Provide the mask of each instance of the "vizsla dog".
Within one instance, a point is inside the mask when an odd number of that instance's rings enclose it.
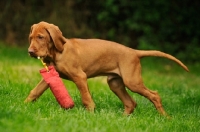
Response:
[[[114,42],[104,40],[96,39],[68,39],[64,37],[58,27],[52,24],[45,22],[41,22],[32,26],[30,31],[29,40],[30,45],[28,49],[30,56],[35,58],[40,57],[49,65],[53,65],[56,69],[62,78],[70,80],[74,82],[79,90],[81,96],[82,102],[86,109],[90,111],[94,111],[95,105],[88,88],[87,82],[87,78],[98,76],[107,76],[107,82],[110,88],[118,97],[123,103],[124,107],[124,114],[127,115],[131,114],[136,106],[136,102],[132,98],[127,92],[125,88],[126,87],[133,92],[137,93],[147,98],[153,103],[155,107],[162,115],[166,115],[166,114],[162,106],[160,97],[157,92],[149,90],[143,83],[141,75],[141,69],[140,58],[148,56],[153,56],[164,57],[172,60],[179,64],[183,68],[188,72],[188,68],[180,61],[174,57],[168,54],[158,51],[151,51],[135,50]],[[47,88],[48,88],[48,84],[42,79],[34,89],[30,93],[24,102],[30,102],[35,100],[40,97]]]

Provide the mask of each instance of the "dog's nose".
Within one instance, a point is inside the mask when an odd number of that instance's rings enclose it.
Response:
[[[33,49],[28,49],[28,52],[30,56],[35,56],[35,53]]]

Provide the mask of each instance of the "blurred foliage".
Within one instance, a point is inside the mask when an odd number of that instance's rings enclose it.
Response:
[[[198,14],[200,11],[200,1],[196,0],[158,0],[160,1],[150,0],[143,1],[135,0],[103,0],[99,1],[87,0],[68,0],[64,1],[60,0],[56,1],[52,0],[9,0],[0,2],[0,24],[1,28],[0,33],[0,39],[10,44],[21,45],[28,43],[27,39],[31,25],[40,21],[46,21],[59,26],[65,37],[69,38],[73,37],[90,38],[95,38],[93,37],[115,41],[126,45],[133,48],[144,49],[152,49],[161,50],[176,56],[176,57],[190,61],[197,61],[200,56],[200,46],[199,42],[200,36],[200,18]]]

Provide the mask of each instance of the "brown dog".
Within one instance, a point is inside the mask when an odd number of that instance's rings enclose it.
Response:
[[[78,88],[80,92],[83,105],[90,111],[94,111],[95,106],[88,88],[87,82],[87,78],[89,78],[102,75],[107,76],[107,81],[110,88],[119,98],[123,102],[125,109],[123,114],[131,114],[136,106],[136,103],[127,92],[125,88],[126,87],[132,91],[137,93],[149,99],[154,105],[159,112],[164,115],[166,114],[162,106],[160,97],[157,92],[149,90],[144,86],[141,75],[141,71],[140,58],[147,56],[153,56],[164,57],[172,60],[177,63],[187,71],[189,70],[183,63],[174,57],[168,54],[158,51],[145,51],[135,50],[124,46],[117,43],[104,40],[96,39],[68,39],[62,36],[62,33],[57,26],[45,22],[41,22],[37,24],[34,24],[31,28],[29,39],[30,47],[27,49],[31,57],[39,57],[43,58],[45,62],[49,65],[54,65],[56,69],[59,73],[61,77],[70,80],[74,82]],[[24,102],[29,102],[37,99],[48,87],[43,78],[39,83],[30,93]]]

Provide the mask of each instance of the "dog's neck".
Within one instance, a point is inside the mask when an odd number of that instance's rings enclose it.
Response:
[[[54,63],[52,59],[50,58],[52,57],[46,56],[43,60],[47,65],[48,66],[52,64],[53,63]]]
[[[44,62],[48,65],[56,65],[56,58],[58,54],[59,56],[60,52],[54,47],[53,47],[49,49],[49,53],[46,54],[48,55],[44,58]]]

